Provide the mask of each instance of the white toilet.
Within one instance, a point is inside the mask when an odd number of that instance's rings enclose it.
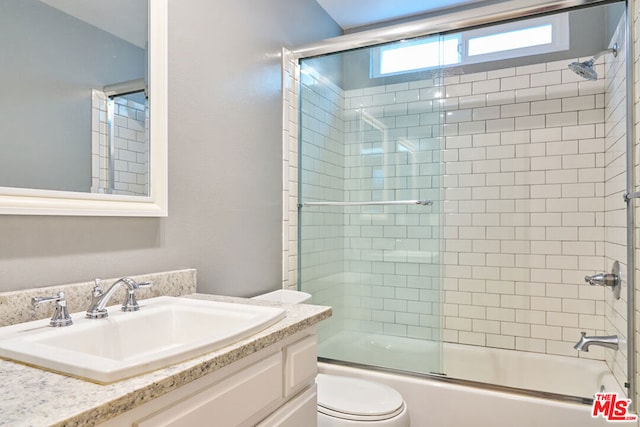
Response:
[[[401,395],[394,389],[385,385],[371,381],[348,377],[322,374],[317,374],[316,381],[318,389],[318,427],[366,426],[385,427],[406,427],[410,425],[407,407]]]
[[[410,427],[410,422],[407,406],[399,392],[392,388],[376,382],[343,376],[321,374],[317,374],[316,381],[318,392],[318,427]],[[292,304],[307,303],[311,302],[311,295],[304,292],[288,290],[278,290],[266,294],[258,295],[254,299],[273,301]]]

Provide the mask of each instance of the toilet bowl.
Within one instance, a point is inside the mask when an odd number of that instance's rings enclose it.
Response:
[[[410,422],[407,406],[399,392],[388,386],[378,383],[362,379],[319,373],[316,378],[318,394],[318,427],[410,427]],[[311,302],[311,295],[303,292],[283,289],[256,296],[254,299],[294,304]]]

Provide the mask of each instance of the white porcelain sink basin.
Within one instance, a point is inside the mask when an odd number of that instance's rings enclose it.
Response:
[[[39,320],[0,328],[0,357],[6,358],[102,383],[109,383],[157,369],[211,352],[248,337],[283,319],[286,312],[280,308],[171,297],[159,297],[139,301],[140,310],[135,312],[122,312],[119,305],[108,307],[109,317],[102,319],[85,319],[84,312],[72,314],[74,325],[57,328],[48,326],[48,319]]]

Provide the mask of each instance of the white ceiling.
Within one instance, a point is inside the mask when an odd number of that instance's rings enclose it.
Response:
[[[321,7],[345,30],[352,28],[375,23],[427,13],[451,7],[480,2],[480,0],[317,0]]]
[[[101,0],[39,0],[44,3],[110,33],[135,45],[144,48],[147,40],[147,0],[111,0],[107,1]]]

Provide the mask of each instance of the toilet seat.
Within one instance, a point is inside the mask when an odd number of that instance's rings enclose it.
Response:
[[[385,385],[355,378],[344,377],[324,374],[318,374],[315,381],[318,385],[318,412],[332,417],[356,421],[378,421],[390,419],[399,415],[406,408],[402,396],[395,390]]]

